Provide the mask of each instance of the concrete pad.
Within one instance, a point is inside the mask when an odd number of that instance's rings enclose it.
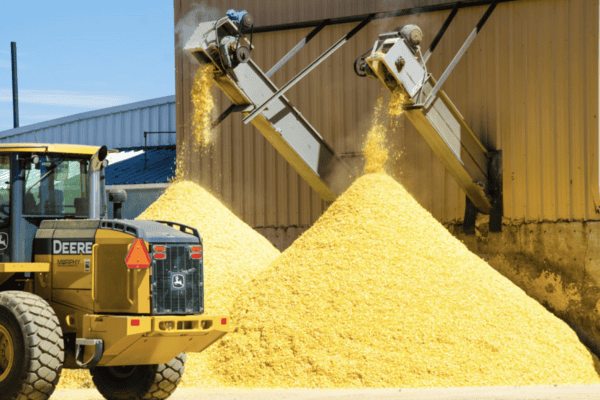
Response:
[[[571,386],[508,387],[464,388],[390,389],[338,390],[302,389],[249,390],[225,389],[214,390],[181,388],[177,390],[170,400],[299,400],[303,399],[318,400],[412,400],[420,399],[437,400],[572,400],[597,400],[600,396],[600,385],[575,385]],[[95,390],[57,390],[50,400],[103,400],[102,396]]]

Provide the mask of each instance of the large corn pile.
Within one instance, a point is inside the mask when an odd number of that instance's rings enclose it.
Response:
[[[214,135],[214,131],[211,127],[213,111],[215,108],[215,101],[212,95],[211,90],[214,79],[214,65],[210,63],[199,68],[196,73],[191,94],[194,111],[192,120],[194,129],[194,133],[200,146],[208,146],[213,141]]]
[[[178,221],[197,228],[202,236],[205,260],[204,267],[205,291],[205,313],[216,315],[229,315],[239,287],[248,281],[281,253],[265,238],[242,221],[209,192],[196,184],[188,181],[176,182],[154,203],[137,218],[141,219]],[[215,345],[202,353],[189,355],[182,384],[186,386],[197,383],[201,378],[203,366],[208,358],[214,357]]]
[[[317,222],[265,270],[240,290],[234,311],[235,331],[217,344],[210,366],[221,385],[241,387],[301,387],[314,388],[497,386],[600,383],[597,371],[600,363],[579,341],[576,335],[568,326],[471,252],[420,206],[402,186],[384,173],[362,176],[337,200]]]
[[[403,187],[382,171],[388,155],[385,145],[386,123],[380,98],[364,148],[366,157],[365,175],[356,181],[306,233],[281,255],[268,241],[245,224],[208,192],[191,182],[178,181],[139,218],[178,221],[197,227],[204,237],[206,312],[211,314],[232,313],[235,331],[202,353],[190,355],[182,386],[272,388],[348,388],[498,386],[599,383],[600,361],[583,346],[569,327],[467,249],[413,199]],[[64,372],[60,387],[90,387],[86,372]],[[393,118],[401,114],[404,97],[394,92],[387,111]],[[210,120],[195,119],[197,127]],[[201,73],[196,80],[208,84]],[[207,131],[200,130],[201,140]]]
[[[265,238],[241,220],[209,192],[198,185],[189,181],[179,181],[172,184],[170,188],[154,203],[137,218],[144,220],[166,220],[180,222],[198,229],[203,239],[205,261],[204,265],[205,289],[205,312],[209,314],[228,313],[235,297],[235,288],[252,277],[278,255],[279,251]]]
[[[205,259],[204,268],[205,290],[205,313],[216,315],[229,315],[239,287],[245,283],[277,257],[280,253],[270,242],[242,221],[216,198],[203,188],[189,181],[177,181],[154,203],[137,218],[149,220],[169,220],[183,223],[197,228],[202,236]],[[215,345],[201,354],[189,354],[182,386],[193,384],[201,379],[201,371],[206,359],[214,356]],[[78,388],[93,387],[88,371],[65,370],[61,376],[60,388]]]

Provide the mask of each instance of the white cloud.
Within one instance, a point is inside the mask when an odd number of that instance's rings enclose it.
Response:
[[[19,89],[19,103],[46,105],[81,108],[92,109],[97,109],[120,105],[132,102],[138,100],[127,96],[112,94],[102,94],[86,92],[55,90]],[[0,89],[0,102],[5,102],[12,103],[12,89]]]
[[[2,60],[0,60],[0,68],[11,68],[11,65],[10,61]]]

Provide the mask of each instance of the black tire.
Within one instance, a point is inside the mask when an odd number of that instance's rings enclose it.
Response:
[[[2,399],[13,400],[46,400],[52,395],[59,380],[64,360],[64,345],[61,328],[58,319],[49,304],[38,296],[30,293],[18,291],[6,291],[0,293],[0,395]],[[7,359],[12,357],[12,362]]]
[[[185,364],[187,357],[185,353],[181,353],[167,364],[142,365],[115,367],[96,367],[90,370],[93,381],[98,391],[108,400],[159,400],[167,399],[174,392],[182,377],[185,370]]]

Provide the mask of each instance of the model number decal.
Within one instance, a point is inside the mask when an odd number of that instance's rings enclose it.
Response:
[[[62,254],[63,255],[92,255],[92,250],[93,242],[89,241],[69,241],[53,240],[53,254],[56,255]]]

